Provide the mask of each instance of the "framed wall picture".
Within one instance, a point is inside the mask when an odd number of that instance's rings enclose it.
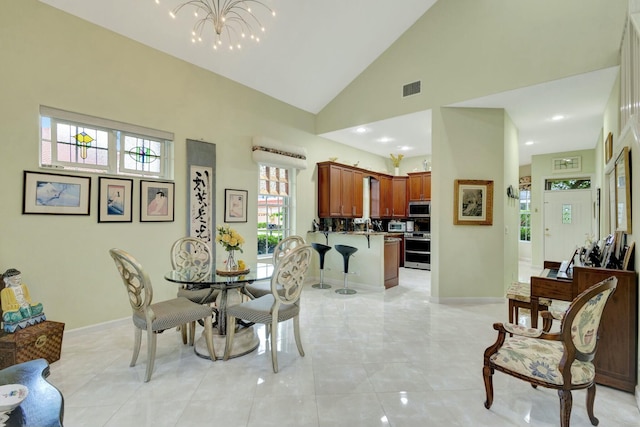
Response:
[[[628,147],[624,147],[616,159],[615,164],[615,192],[616,214],[615,230],[625,232],[628,234],[632,234],[631,211],[631,180],[630,157]]]
[[[99,179],[98,223],[109,222],[132,222],[132,203],[133,179],[124,179],[101,177]]]
[[[454,197],[454,225],[492,225],[493,219],[493,181],[485,180],[455,180]]]
[[[171,182],[148,181],[140,180],[140,222],[170,222],[174,221],[174,201],[175,203],[174,192],[175,184]]]
[[[48,214],[71,215],[90,215],[90,201],[91,177],[86,177],[69,175],[24,171],[23,182],[23,214]]]
[[[246,190],[225,189],[225,209],[224,222],[228,223],[241,222],[247,222],[247,203],[248,191]]]
[[[607,164],[611,159],[613,155],[613,136],[611,132],[610,131],[604,143],[605,159],[605,164]]]

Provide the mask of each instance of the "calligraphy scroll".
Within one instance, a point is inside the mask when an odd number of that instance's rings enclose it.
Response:
[[[195,166],[191,166],[189,179],[190,187],[190,198],[191,202],[190,211],[190,216],[189,235],[204,241],[212,245],[212,224],[211,211],[213,191],[212,186],[212,179],[213,169],[209,167]]]
[[[202,141],[191,140],[187,139],[187,179],[188,193],[187,208],[188,215],[187,222],[187,236],[198,238],[208,243],[215,258],[215,219],[216,211],[215,207],[216,169],[216,145]]]

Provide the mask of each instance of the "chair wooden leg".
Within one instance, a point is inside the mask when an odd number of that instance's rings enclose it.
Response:
[[[295,316],[293,319],[294,325],[294,334],[297,347],[300,355],[303,356],[305,355],[302,345],[301,341],[299,323],[299,316]]]
[[[508,317],[508,322],[510,323],[514,323],[514,311],[517,311],[517,307],[515,305],[513,300],[509,298],[508,303],[508,310],[509,308]],[[518,318],[517,314],[516,313],[515,319],[516,317],[516,323]]]
[[[560,423],[561,427],[569,427],[570,423],[570,418],[572,406],[572,395],[570,390],[558,390],[558,395],[560,399]]]
[[[270,342],[271,347],[272,365],[274,373],[278,373],[277,350],[277,344],[278,318],[274,317],[271,323],[271,329],[270,333],[271,337]]]
[[[213,333],[212,320],[212,316],[209,316],[204,319],[205,338],[210,357],[213,362],[217,359],[213,343]],[[195,332],[195,330],[192,334],[192,339]],[[194,324],[194,329],[195,327],[195,321]]]
[[[227,361],[231,353],[233,345],[233,341],[235,332],[235,325],[236,321],[235,317],[231,316],[227,316],[227,322],[226,326],[227,330],[226,333],[225,350],[223,359]]]
[[[195,321],[188,323],[189,331],[189,344],[190,346],[194,346],[195,334],[195,329],[196,323]]]
[[[181,325],[179,327],[181,334],[183,344],[186,345],[188,341],[187,338],[187,325],[185,324]]]
[[[488,409],[492,406],[493,400],[493,387],[492,376],[494,372],[493,369],[488,366],[483,366],[483,373],[484,381],[486,396],[486,400],[484,404],[485,408]]]
[[[147,366],[145,378],[145,382],[150,381],[153,370],[156,353],[156,349],[157,335],[155,332],[147,331],[147,340],[148,344],[147,353]]]
[[[593,409],[594,408],[594,404],[596,392],[596,384],[594,383],[587,389],[586,404],[587,410],[589,418],[593,426],[597,426],[599,423],[598,417],[595,417]]]
[[[134,333],[134,343],[132,359],[131,358],[130,367],[131,367],[135,366],[139,353],[141,346],[141,342],[142,330],[136,327]]]

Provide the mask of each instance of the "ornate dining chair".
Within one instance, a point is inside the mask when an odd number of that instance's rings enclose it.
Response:
[[[295,341],[300,355],[305,356],[301,341],[299,327],[300,297],[312,255],[312,249],[310,245],[304,244],[296,247],[283,256],[276,266],[271,279],[271,293],[227,308],[227,326],[226,345],[224,359],[228,360],[233,347],[236,319],[242,319],[250,322],[266,324],[267,336],[270,340],[273,372],[278,373],[277,351],[278,329],[278,323],[293,319]]]
[[[275,268],[280,261],[288,252],[297,247],[306,243],[303,237],[297,235],[293,235],[285,238],[278,243],[274,249],[273,256],[273,264]],[[269,281],[253,282],[245,286],[244,291],[252,298],[258,298],[271,293],[271,284]]]
[[[181,297],[152,304],[153,292],[152,284],[149,277],[137,260],[125,251],[118,249],[111,249],[109,252],[114,261],[126,288],[133,313],[132,319],[135,326],[135,336],[132,360],[129,366],[135,366],[141,345],[142,330],[147,332],[147,366],[145,378],[145,383],[150,380],[153,370],[156,351],[157,334],[180,325],[191,323],[195,325],[195,321],[203,320],[207,347],[211,360],[216,360],[212,335],[212,309],[208,306],[192,302],[185,298]]]
[[[174,270],[189,271],[189,276],[194,277],[194,283],[198,282],[211,274],[213,266],[213,257],[209,245],[205,242],[199,239],[192,237],[183,237],[174,242],[170,250],[172,267]],[[192,285],[183,285],[178,291],[177,296],[186,298],[191,301],[202,304],[211,304],[215,302],[220,290],[208,289],[193,289]],[[183,343],[187,344],[187,338],[190,345],[194,345],[195,324],[189,325],[180,325]]]
[[[599,422],[593,412],[596,388],[595,381],[595,368],[593,362],[597,348],[598,332],[601,316],[607,302],[617,286],[617,278],[611,277],[584,291],[573,300],[563,317],[559,333],[549,333],[541,329],[534,329],[511,323],[496,323],[492,326],[498,331],[498,337],[495,343],[485,350],[483,373],[486,395],[485,407],[489,409],[493,402],[493,389],[492,374],[497,370],[530,383],[534,387],[541,386],[558,390],[560,401],[560,427],[569,427],[572,404],[572,390],[587,389],[586,406],[591,423],[595,426]]]

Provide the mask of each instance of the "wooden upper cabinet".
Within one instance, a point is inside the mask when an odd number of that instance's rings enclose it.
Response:
[[[353,217],[357,218],[361,218],[363,216],[363,212],[364,194],[363,189],[364,181],[364,173],[360,171],[354,170],[353,173],[353,204],[352,202],[353,210]]]
[[[336,164],[326,163],[318,163],[318,214],[320,218],[336,217],[341,218],[362,217],[363,211],[363,172],[349,167],[344,167]]]
[[[392,218],[405,218],[407,215],[407,185],[408,177],[393,177],[392,182]]]
[[[419,200],[431,200],[431,172],[418,172],[416,173],[409,173],[408,183],[409,193],[408,201]]]
[[[342,169],[338,166],[327,164],[318,164],[318,216],[321,218],[336,217],[340,217],[342,205],[341,196],[341,179]]]
[[[371,207],[370,216],[373,218],[405,218],[407,211],[407,196],[406,198],[407,177],[393,177],[385,175],[380,175],[375,179],[371,179]]]
[[[381,217],[386,218],[391,217],[392,213],[392,202],[393,204],[392,193],[393,189],[391,177],[387,176],[379,175],[380,187],[380,213]]]

